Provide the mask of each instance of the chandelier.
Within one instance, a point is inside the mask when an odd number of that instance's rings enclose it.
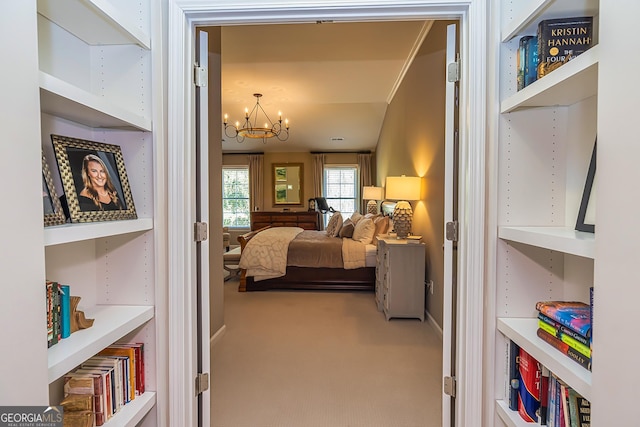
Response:
[[[239,121],[232,125],[228,124],[228,114],[224,115],[224,122],[225,135],[230,138],[235,138],[239,143],[243,142],[245,138],[256,139],[262,139],[264,144],[268,138],[276,137],[279,141],[286,141],[289,136],[289,128],[288,119],[285,119],[283,128],[282,119],[282,114],[278,112],[278,121],[274,123],[268,116],[260,104],[260,99],[263,95],[257,92],[252,95],[256,98],[256,104],[250,112],[245,107],[245,122],[241,128]],[[259,121],[259,114],[265,117]],[[264,122],[264,126],[260,127],[258,123]]]

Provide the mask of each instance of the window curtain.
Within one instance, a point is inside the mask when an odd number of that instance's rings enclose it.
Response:
[[[357,154],[357,158],[359,169],[360,177],[359,175],[360,187],[359,199],[360,203],[360,212],[366,212],[365,202],[362,198],[362,188],[365,186],[369,186],[373,185],[372,175],[373,176],[371,163],[372,157],[372,153],[361,154]]]
[[[250,211],[262,211],[264,203],[263,197],[264,191],[263,185],[264,175],[264,168],[263,166],[264,162],[263,158],[264,158],[263,154],[248,155],[249,162],[250,190],[250,204],[251,202]]]
[[[313,185],[314,197],[319,197],[323,196],[323,185],[324,167],[326,158],[325,154],[312,154],[313,162]]]

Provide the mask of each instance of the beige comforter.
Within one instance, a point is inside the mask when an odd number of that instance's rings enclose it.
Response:
[[[278,277],[285,275],[287,266],[323,268],[337,268],[352,269],[365,267],[365,244],[348,238],[342,238],[330,237],[323,231],[303,230],[297,227],[273,227],[256,234],[247,244],[241,254],[240,267],[247,270],[247,276],[253,276],[255,281]]]

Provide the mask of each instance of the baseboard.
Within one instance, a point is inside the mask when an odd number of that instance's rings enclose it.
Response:
[[[441,341],[443,338],[443,331],[432,316],[430,314],[428,311],[425,311],[428,324],[435,330]]]
[[[226,325],[224,325],[220,328],[219,328],[217,332],[211,337],[210,342],[210,347],[212,347],[218,343],[224,335],[226,332]]]

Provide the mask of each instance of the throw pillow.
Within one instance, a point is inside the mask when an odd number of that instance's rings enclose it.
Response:
[[[378,217],[374,219],[375,229],[374,237],[378,235],[382,235],[387,233],[389,225],[389,217]]]
[[[356,224],[357,224],[359,220],[363,218],[363,215],[358,212],[354,212],[350,217],[353,223]]]
[[[343,219],[340,212],[335,212],[331,217],[327,225],[326,230],[326,234],[331,237],[336,237],[338,234],[343,223]]]
[[[371,219],[361,219],[355,226],[354,232],[352,238],[354,240],[359,241],[365,244],[371,244],[375,230],[375,225]]]
[[[348,219],[344,220],[342,227],[339,233],[339,237],[352,238],[354,232],[355,226],[349,217]]]

